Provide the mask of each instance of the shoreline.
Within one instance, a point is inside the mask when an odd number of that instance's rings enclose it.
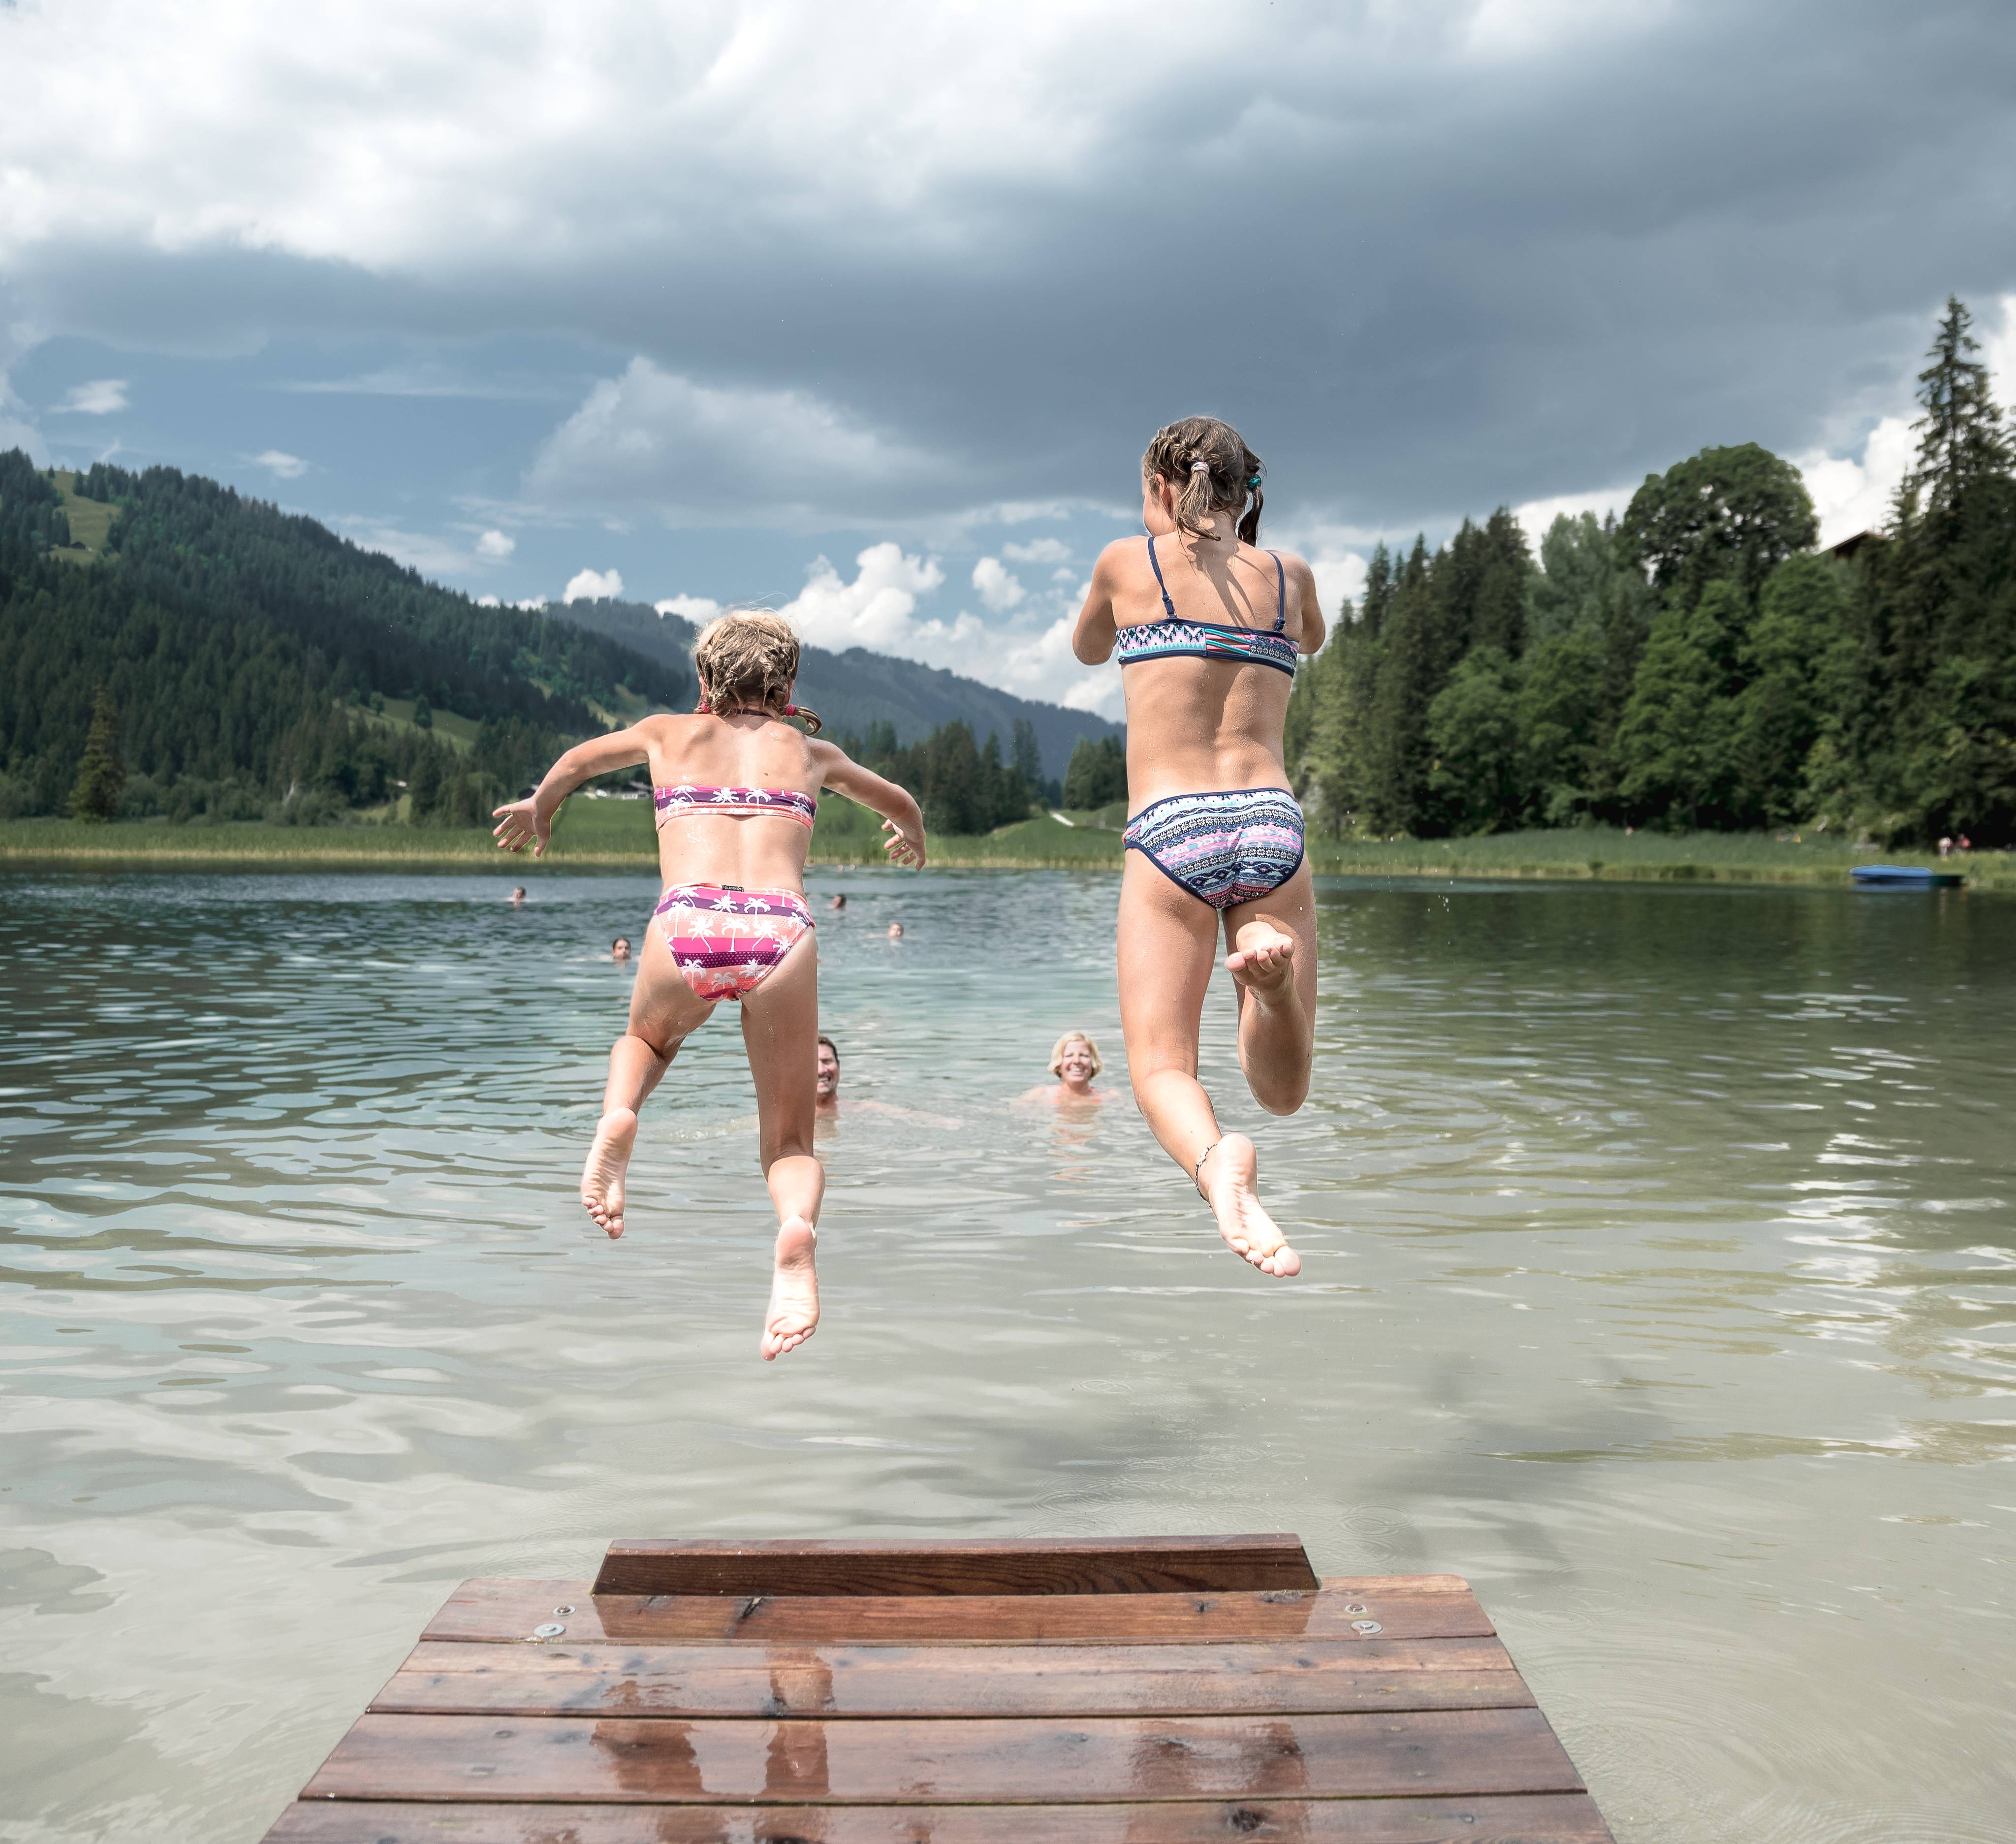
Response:
[[[171,872],[234,871],[462,873],[521,878],[572,872],[657,874],[653,836],[646,815],[590,811],[559,829],[547,857],[537,862],[495,852],[487,830],[441,832],[389,826],[294,829],[250,822],[171,827],[159,822],[0,821],[0,869]],[[1427,841],[1312,841],[1309,859],[1316,875],[1423,879],[1848,887],[1852,864],[1881,860],[1957,873],[1975,890],[2016,890],[2016,854],[1993,851],[1940,861],[1934,854],[1808,845],[1761,834],[1625,835],[1610,829]],[[1038,819],[979,838],[931,838],[931,869],[1119,871],[1124,857],[1117,830]],[[862,871],[884,868],[873,836],[836,826],[830,838],[814,837],[808,869]]]

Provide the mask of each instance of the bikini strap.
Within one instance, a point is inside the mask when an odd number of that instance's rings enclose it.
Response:
[[[1175,611],[1161,570],[1156,553],[1154,536],[1151,534],[1147,537],[1148,556],[1160,590],[1161,600],[1165,610],[1165,618],[1173,620],[1175,617]]]
[[[1275,559],[1277,572],[1277,618],[1273,631],[1278,634],[1283,631],[1285,621],[1285,577],[1283,566],[1279,554],[1270,551],[1269,554]]]

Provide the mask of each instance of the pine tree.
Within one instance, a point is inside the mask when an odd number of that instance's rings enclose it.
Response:
[[[101,681],[94,689],[91,724],[68,804],[71,817],[90,821],[107,821],[117,818],[126,774],[119,754],[119,725],[117,713],[107,687]]]

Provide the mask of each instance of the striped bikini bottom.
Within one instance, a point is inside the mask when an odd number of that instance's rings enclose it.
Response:
[[[739,1000],[759,986],[815,923],[803,897],[795,891],[689,884],[667,887],[653,915],[679,971],[696,994],[706,1001]]]
[[[1267,896],[1291,878],[1304,861],[1305,831],[1303,811],[1291,793],[1283,788],[1263,788],[1174,796],[1151,803],[1129,821],[1123,834],[1124,848],[1140,851],[1149,861],[1198,900],[1219,911]]]

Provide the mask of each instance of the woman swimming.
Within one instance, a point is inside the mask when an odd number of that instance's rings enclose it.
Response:
[[[702,698],[694,715],[658,715],[566,752],[530,798],[495,810],[499,846],[542,854],[561,801],[590,777],[647,761],[651,767],[664,890],[641,955],[627,1029],[612,1048],[602,1118],[581,1177],[581,1202],[612,1239],[624,1233],[625,1176],[642,1107],[686,1039],[723,1000],[737,1001],[759,1109],[761,1163],[779,1218],[772,1292],[760,1350],[767,1361],[810,1337],[819,1317],[814,1253],[825,1176],[812,1151],[817,1038],[816,951],[813,921],[803,893],[803,870],[821,789],[842,793],[884,816],[885,850],[895,862],[921,866],[925,858],[922,815],[910,794],[784,721],[799,717],[815,733],[819,718],[791,703],[800,643],[781,617],[761,613],[727,615],[708,625],[694,649]]]
[[[1254,1142],[1244,1134],[1222,1134],[1197,1073],[1201,1018],[1222,922],[1239,1005],[1239,1058],[1254,1097],[1271,1114],[1294,1113],[1309,1086],[1316,983],[1314,890],[1304,857],[1302,813],[1287,782],[1282,732],[1298,656],[1315,652],[1326,634],[1311,570],[1300,558],[1256,548],[1264,469],[1235,430],[1216,419],[1195,416],[1164,428],[1150,444],[1143,463],[1144,539],[1119,540],[1101,553],[1073,636],[1075,656],[1089,664],[1119,656],[1125,697],[1129,807],[1118,929],[1120,1009],[1133,1094],[1151,1129],[1210,1205],[1226,1244],[1252,1264],[1276,1276],[1298,1274],[1301,1261],[1259,1203]]]

